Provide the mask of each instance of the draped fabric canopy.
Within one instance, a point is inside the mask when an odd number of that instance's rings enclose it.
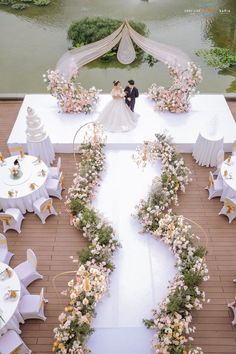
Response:
[[[135,60],[136,56],[135,49],[134,50],[133,42],[144,51],[160,61],[168,64],[172,66],[181,66],[184,70],[187,66],[187,64],[190,60],[188,56],[178,48],[160,43],[145,37],[141,35],[132,28],[126,20],[119,28],[110,35],[101,40],[95,42],[84,46],[80,48],[76,48],[66,52],[59,60],[56,66],[56,70],[58,71],[68,80],[83,66],[100,57],[109,51],[119,43],[119,46],[117,54],[117,59],[123,64],[130,64]]]

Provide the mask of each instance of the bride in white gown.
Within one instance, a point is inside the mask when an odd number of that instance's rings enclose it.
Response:
[[[108,103],[100,114],[97,121],[103,126],[106,131],[115,132],[123,132],[131,130],[135,128],[137,123],[137,114],[131,111],[125,102],[124,98],[125,94],[119,80],[113,82],[114,86],[111,92],[112,100]]]

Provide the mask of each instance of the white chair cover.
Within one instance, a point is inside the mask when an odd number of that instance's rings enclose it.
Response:
[[[52,204],[52,199],[50,198],[41,198],[34,202],[34,213],[39,217],[43,224],[44,224],[48,216],[53,215],[57,216],[57,213]],[[47,208],[47,205],[49,205],[49,208]],[[56,181],[58,182],[57,179]]]
[[[23,214],[21,212],[18,208],[8,208],[5,213],[0,213],[1,217],[4,218],[10,218],[9,222],[3,219],[2,221],[3,223],[3,231],[6,232],[9,230],[14,230],[18,232],[19,233],[21,233],[21,225],[24,218]]]
[[[61,169],[61,157],[58,157],[57,166],[55,166],[49,167],[48,172],[48,178],[52,178],[59,179],[59,177]]]
[[[219,215],[226,215],[228,218],[230,223],[235,219],[236,215],[236,199],[234,198],[231,199],[225,198],[224,205],[221,210],[220,209]]]
[[[62,199],[62,190],[64,189],[63,184],[63,176],[62,172],[60,172],[59,179],[49,178],[46,183],[47,193],[48,191],[49,196],[53,196],[57,198]]]
[[[10,264],[9,263],[14,254],[8,251],[7,239],[6,238],[3,234],[0,233],[0,261],[6,264]]]
[[[26,287],[32,282],[38,279],[42,279],[43,277],[42,275],[37,272],[37,260],[36,256],[32,250],[31,249],[27,249],[27,259],[26,261],[19,264],[19,265],[14,268],[14,270],[18,276],[18,277],[25,287]]]
[[[25,344],[19,335],[13,330],[9,330],[8,332],[1,337],[0,338],[0,349],[1,354],[11,354],[15,353],[15,351],[20,354],[29,354],[32,352],[31,351]]]
[[[44,298],[44,288],[42,288],[40,294],[38,295],[34,295],[30,294],[28,295],[24,295],[21,299],[19,305],[19,310],[24,320],[31,319],[39,319],[45,321],[46,319],[45,315],[44,314],[44,301],[46,301]]]

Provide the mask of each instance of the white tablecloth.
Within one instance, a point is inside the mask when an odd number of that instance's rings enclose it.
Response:
[[[24,322],[18,311],[18,304],[20,299],[21,293],[21,286],[20,281],[17,275],[11,267],[4,263],[0,262],[0,317],[1,315],[0,322],[0,335],[4,334],[7,330],[12,329],[20,333],[19,326],[19,321]],[[10,298],[7,296],[8,290],[17,290],[16,295],[17,294],[16,298]],[[4,271],[7,267],[11,272],[11,277],[9,278]]]
[[[33,202],[41,197],[49,197],[46,189],[45,184],[47,177],[48,169],[45,163],[41,161],[40,164],[35,156],[25,155],[24,159],[20,159],[16,156],[12,156],[6,159],[5,159],[4,163],[0,163],[0,209],[6,210],[8,208],[16,208],[20,209],[23,214],[27,211],[32,212],[33,210]],[[9,169],[13,166],[13,163],[16,158],[18,158],[20,165],[22,173],[21,177],[17,179],[13,179],[10,175]],[[33,191],[30,186],[33,182],[35,184],[35,188]],[[9,197],[8,192],[10,191],[14,193],[13,197]],[[41,170],[45,170],[45,176],[42,176]]]
[[[194,146],[193,152],[193,156],[197,163],[202,166],[212,167],[217,165],[217,155],[219,150],[224,148],[223,147],[223,143],[224,139],[222,136],[212,136],[205,134],[207,133],[200,132],[198,136],[197,140]]]
[[[40,156],[43,161],[49,166],[53,162],[55,158],[55,154],[54,149],[49,136],[48,135],[45,139],[39,142],[27,142],[27,150],[28,154],[35,156]]]
[[[223,180],[223,187],[224,185],[223,192],[221,197],[221,201],[224,201],[226,197],[227,198],[231,198],[236,197],[236,156],[232,156],[229,164],[227,158],[223,163],[221,167],[220,173]],[[227,171],[227,175],[225,177],[225,171]]]

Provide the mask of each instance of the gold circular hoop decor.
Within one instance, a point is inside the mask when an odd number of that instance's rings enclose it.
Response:
[[[59,297],[59,292],[55,284],[56,279],[63,275],[70,274],[76,274],[77,272],[77,270],[73,271],[68,271],[60,273],[54,276],[52,280],[53,287],[55,291],[57,297],[61,304],[62,304],[62,302],[60,296]]]
[[[209,240],[207,232],[204,230],[202,226],[193,220],[183,216],[183,218],[199,228],[203,233],[204,234],[205,242],[204,247],[207,249],[208,244]]]
[[[76,159],[76,151],[77,153],[75,146],[75,141],[78,134],[84,127],[91,125],[93,126],[93,139],[95,142],[96,138],[96,132],[98,124],[95,122],[92,121],[88,122],[82,125],[76,132],[73,139],[73,152],[76,168],[78,164],[78,163]]]

